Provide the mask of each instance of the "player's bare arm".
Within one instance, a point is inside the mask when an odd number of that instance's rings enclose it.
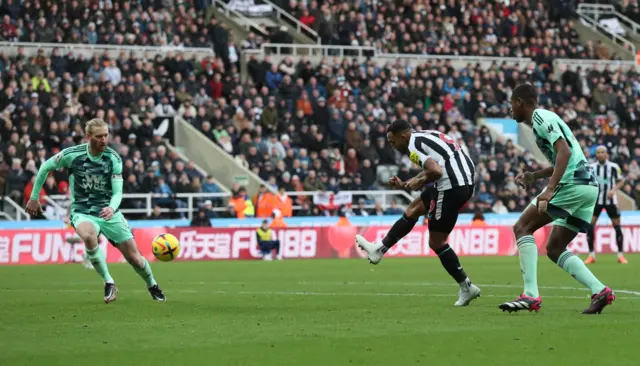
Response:
[[[423,188],[426,184],[437,181],[442,177],[442,169],[438,163],[433,159],[428,159],[424,165],[424,170],[414,177],[405,183],[407,189],[414,190],[418,190]]]
[[[557,153],[556,159],[552,174],[546,188],[543,191],[538,197],[539,205],[539,211],[541,214],[546,213],[548,203],[551,199],[559,183],[567,168],[572,153],[567,143],[564,139],[558,139],[554,144],[554,148],[556,149]]]
[[[34,185],[32,191],[30,198],[26,205],[25,210],[28,214],[32,216],[36,216],[42,213],[43,211],[39,201],[40,192],[48,176],[51,171],[55,170],[56,166],[55,157],[49,159],[42,165],[38,171]]]
[[[612,199],[618,190],[621,189],[625,182],[625,177],[623,177],[621,176],[615,186],[611,188],[611,189],[607,194],[607,198]]]

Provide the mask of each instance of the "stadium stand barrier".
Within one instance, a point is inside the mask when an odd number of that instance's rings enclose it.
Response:
[[[298,34],[308,38],[313,42],[319,45],[321,44],[321,39],[317,32],[311,28],[306,25],[276,4],[269,0],[261,0],[261,2],[272,7],[275,12],[275,18],[281,22],[285,22],[293,26],[293,27]]]
[[[260,49],[246,52],[249,55],[270,55],[273,62],[277,63],[281,62],[284,58],[292,56],[305,57],[310,61],[315,63],[327,57],[345,57],[356,58],[360,61],[373,58],[380,62],[397,62],[401,61],[406,62],[407,66],[415,66],[430,61],[450,61],[454,68],[461,68],[471,64],[480,64],[483,69],[487,69],[495,64],[520,65],[533,62],[531,58],[503,57],[473,56],[455,56],[431,55],[409,54],[398,54],[382,53],[374,47],[368,46],[334,46],[318,45],[284,44],[270,43],[268,44],[262,44]]]
[[[552,77],[556,80],[560,80],[562,73],[568,70],[572,70],[574,71],[579,67],[586,69],[602,70],[607,69],[620,69],[624,71],[630,70],[638,68],[638,64],[636,61],[626,60],[601,60],[579,59],[566,59],[558,58],[553,61],[553,65],[554,65]]]
[[[577,12],[583,24],[595,31],[606,36],[615,43],[622,46],[625,51],[635,56],[637,49],[635,44],[623,36],[619,35],[613,30],[599,22],[599,15],[603,14],[604,9],[598,4],[580,4],[578,7]]]
[[[246,32],[257,31],[263,35],[267,35],[268,31],[264,27],[235,9],[232,9],[227,2],[220,0],[213,0],[214,8],[215,6],[216,11],[225,16],[228,22],[232,22],[235,26],[243,28]]]
[[[0,212],[0,217],[6,219],[10,221],[17,221],[30,220],[30,216],[26,212],[21,206],[8,196],[3,196],[1,202],[2,200],[3,208]]]
[[[253,172],[236,163],[235,158],[224,151],[224,150],[201,133],[193,126],[179,116],[176,116],[174,125],[175,131],[175,142],[180,148],[186,156],[204,169],[218,180],[222,186],[231,187],[235,182],[246,187],[249,193],[253,194],[258,191],[259,185],[266,185],[266,182]],[[269,187],[273,194],[277,192]]]
[[[162,46],[136,46],[114,45],[101,45],[57,43],[38,43],[16,42],[0,42],[0,48],[9,55],[15,55],[20,48],[26,57],[36,56],[41,48],[49,55],[54,49],[60,50],[62,54],[68,54],[69,52],[89,58],[98,53],[108,56],[111,58],[117,58],[120,52],[127,52],[132,54],[139,58],[149,59],[157,55],[165,55],[170,52],[180,52],[187,58],[194,58],[201,60],[215,55],[211,48],[197,48]]]

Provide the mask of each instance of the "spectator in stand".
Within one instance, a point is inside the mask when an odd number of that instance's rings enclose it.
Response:
[[[192,220],[190,224],[191,227],[211,227],[211,223],[209,218],[207,215],[207,211],[205,208],[201,208],[198,212],[197,214]]]

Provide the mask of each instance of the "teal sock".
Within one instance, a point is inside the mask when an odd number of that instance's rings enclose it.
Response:
[[[592,294],[600,293],[606,286],[599,281],[587,267],[582,260],[574,255],[570,251],[565,251],[559,256],[557,264],[576,279],[578,281],[591,290]]]
[[[153,274],[149,264],[147,260],[143,258],[144,262],[144,266],[141,268],[135,267],[137,266],[132,266],[139,276],[143,278],[147,285],[147,287],[151,287],[157,284],[153,276]]]
[[[93,266],[96,271],[101,277],[105,283],[114,283],[114,281],[110,274],[106,263],[106,259],[103,253],[98,246],[92,250],[86,248],[86,253],[87,257]]]
[[[517,239],[517,244],[519,255],[521,269],[524,281],[524,295],[535,298],[539,297],[539,294],[537,282],[537,270],[538,252],[536,243],[534,237],[531,235],[527,235]]]

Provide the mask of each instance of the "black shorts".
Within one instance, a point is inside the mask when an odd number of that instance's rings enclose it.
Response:
[[[474,191],[474,185],[468,186],[460,186],[444,191],[438,191],[433,187],[422,192],[421,198],[427,210],[428,227],[430,231],[442,233],[450,233],[456,225],[457,219],[460,211],[473,195]]]
[[[610,219],[615,219],[620,218],[620,213],[619,209],[616,204],[612,204],[610,205],[596,205],[594,210],[593,217],[594,217],[598,218],[603,210],[606,210],[607,214]]]

